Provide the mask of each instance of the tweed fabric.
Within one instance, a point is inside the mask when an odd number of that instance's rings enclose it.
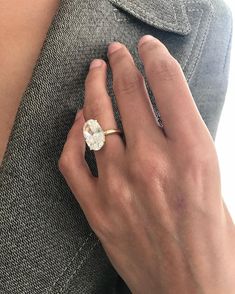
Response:
[[[29,84],[22,98],[4,157],[0,172],[0,294],[83,293],[128,293],[129,291],[110,263],[99,241],[91,229],[80,207],[59,171],[57,164],[68,132],[72,125],[77,110],[83,106],[84,98],[84,81],[92,58],[102,58],[106,60],[107,46],[111,41],[119,41],[126,44],[143,74],[143,67],[139,59],[136,46],[139,38],[145,34],[152,34],[164,42],[176,59],[180,62],[199,110],[214,139],[227,88],[232,30],[232,20],[231,13],[222,0],[193,0],[185,1],[171,0],[100,0],[96,2],[92,0],[64,0],[52,22]],[[108,90],[111,96],[115,115],[118,125],[122,127],[112,88],[111,72],[109,67],[108,72]],[[93,174],[97,176],[97,168],[93,153],[87,150],[86,157]],[[152,93],[148,86],[149,93],[157,116],[159,115]]]

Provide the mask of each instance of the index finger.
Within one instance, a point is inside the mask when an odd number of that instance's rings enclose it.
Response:
[[[158,40],[150,35],[146,35],[140,39],[138,46],[139,55],[143,62],[146,76],[156,100],[156,103],[162,119],[166,136],[174,140],[182,140],[182,138],[192,138],[198,135],[202,134],[202,130],[206,131],[205,124],[198,110],[180,65],[175,58],[171,55],[166,47]]]

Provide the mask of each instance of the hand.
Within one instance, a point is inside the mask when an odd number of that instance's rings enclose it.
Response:
[[[59,161],[59,168],[83,210],[91,227],[99,238],[111,262],[133,293],[171,293],[176,294],[191,293],[234,293],[235,285],[234,275],[235,271],[235,257],[234,226],[221,197],[220,175],[217,156],[213,140],[196,106],[179,63],[172,57],[167,49],[159,40],[146,36],[139,41],[138,50],[144,65],[146,75],[156,100],[164,128],[158,126],[145,85],[144,79],[134,63],[131,55],[125,46],[116,42],[110,45],[108,54],[113,76],[113,86],[122,121],[126,142],[117,134],[106,136],[106,142],[103,148],[95,153],[99,176],[93,177],[84,158],[85,146],[82,130],[85,120],[93,118],[99,121],[103,129],[117,128],[112,108],[111,100],[106,89],[106,63],[102,60],[100,66],[91,68],[87,76],[85,86],[85,103],[69,133]]]

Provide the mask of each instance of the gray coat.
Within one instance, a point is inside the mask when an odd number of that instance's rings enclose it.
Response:
[[[89,226],[82,211],[58,169],[57,165],[67,134],[73,123],[76,111],[83,106],[84,96],[84,82],[91,60],[95,58],[106,58],[107,44],[116,40],[126,44],[133,56],[139,69],[143,72],[143,67],[139,59],[136,46],[140,37],[145,34],[151,34],[163,41],[176,59],[180,62],[200,112],[214,139],[227,88],[232,26],[231,12],[221,0],[87,0],[63,0],[50,28],[31,80],[21,102],[0,171],[0,294],[18,294],[82,293],[125,293],[121,289],[124,284],[111,265],[99,241]],[[109,67],[108,87],[113,103],[116,119],[121,129],[121,124],[112,90],[111,75]],[[96,165],[93,154],[87,150],[86,158],[93,173],[97,174]],[[156,114],[159,115],[151,92],[150,93]]]

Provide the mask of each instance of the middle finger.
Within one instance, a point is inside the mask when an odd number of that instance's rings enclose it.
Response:
[[[136,142],[143,142],[147,139],[158,136],[159,141],[165,137],[161,129],[158,125],[156,117],[148,94],[143,76],[137,68],[131,55],[127,48],[122,44],[118,42],[114,42],[109,45],[108,52],[109,62],[112,70],[113,80],[113,88],[117,102],[121,117],[126,139],[126,144],[132,146],[136,144]]]

